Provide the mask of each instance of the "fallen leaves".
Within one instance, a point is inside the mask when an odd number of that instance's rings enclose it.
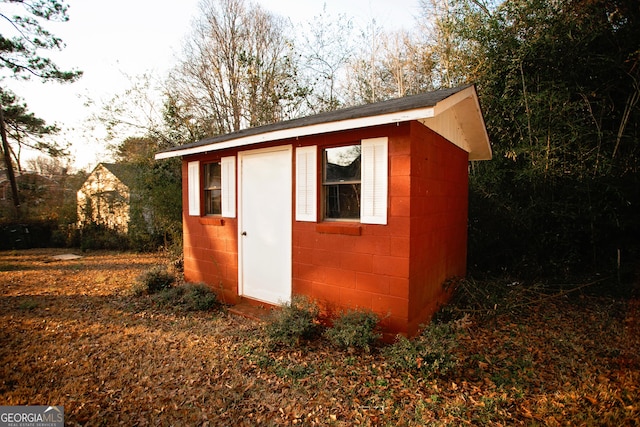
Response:
[[[157,306],[150,298],[132,296],[130,290],[137,276],[164,260],[159,255],[91,253],[80,259],[50,262],[53,251],[0,252],[0,393],[1,405],[52,404],[64,405],[67,425],[329,425],[576,425],[637,425],[640,418],[638,305],[606,299],[550,300],[521,312],[482,318],[469,315],[457,322],[464,331],[454,355],[459,365],[443,377],[426,377],[418,372],[392,368],[379,351],[365,354],[339,352],[321,340],[293,349],[270,350],[259,323],[224,313],[186,313]]]

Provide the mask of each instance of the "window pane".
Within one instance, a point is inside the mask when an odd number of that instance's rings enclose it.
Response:
[[[205,173],[204,191],[205,201],[205,214],[210,215],[221,215],[221,167],[220,163],[211,163],[204,165]]]
[[[351,145],[342,147],[330,148],[324,150],[324,182],[328,183],[333,182],[359,182],[361,178],[360,163],[360,155],[361,149],[360,145]]]
[[[358,219],[360,216],[360,184],[339,184],[335,185],[329,185],[325,186],[325,218],[338,219]]]
[[[324,209],[324,219],[360,219],[360,192],[361,170],[360,161],[361,149],[360,144],[340,147],[323,149],[323,187]]]
[[[204,188],[208,190],[219,189],[221,188],[221,165],[222,164],[218,163],[205,164],[205,179]]]
[[[205,214],[212,215],[221,215],[221,190],[205,190]]]

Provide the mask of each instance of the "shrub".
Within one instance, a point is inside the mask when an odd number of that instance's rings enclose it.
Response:
[[[330,342],[339,348],[351,350],[356,349],[364,350],[368,352],[374,343],[381,338],[381,334],[377,330],[379,319],[377,315],[371,311],[359,310],[350,310],[340,315],[334,322],[333,326],[326,331],[325,335]]]
[[[184,303],[185,308],[190,311],[206,311],[214,308],[218,306],[218,301],[217,296],[206,284],[188,284],[181,287],[185,288]]]
[[[129,250],[129,242],[127,236],[102,224],[98,224],[94,222],[83,224],[80,230],[80,234],[79,238],[80,242],[80,249],[83,251],[100,249],[117,250]]]
[[[403,336],[399,336],[396,342],[384,349],[383,354],[391,366],[397,369],[418,372],[428,376],[444,375],[457,365],[457,360],[453,352],[457,346],[457,329],[450,323],[432,323],[424,329],[421,335],[411,340]]]
[[[169,272],[166,266],[155,266],[140,277],[139,281],[142,291],[151,294],[170,288],[175,283],[176,279],[174,275]]]
[[[305,297],[299,296],[294,296],[291,302],[285,304],[279,309],[273,312],[265,326],[268,337],[271,343],[276,345],[281,344],[291,346],[298,344],[301,339],[308,339],[313,337],[319,333],[319,324],[318,320],[319,310],[318,306],[312,301]]]
[[[173,307],[190,311],[207,311],[217,307],[218,303],[217,296],[209,287],[204,284],[186,284],[184,285],[166,288],[154,295],[154,300],[161,305]]]
[[[174,287],[172,286],[161,290],[153,294],[152,299],[157,303],[162,306],[168,307],[172,307],[176,306],[177,302],[182,299],[184,292],[182,286],[178,286]]]

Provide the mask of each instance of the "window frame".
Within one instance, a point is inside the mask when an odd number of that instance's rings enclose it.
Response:
[[[322,189],[323,161],[321,157],[323,149],[356,144],[346,144],[301,146],[296,148],[296,172],[295,197],[296,221],[317,223],[352,222],[363,224],[387,225],[389,212],[389,137],[381,137],[362,139],[360,143],[361,147],[361,175],[360,204],[361,210],[359,220],[341,219],[336,220],[323,218],[321,214],[325,211]]]
[[[208,160],[205,162],[198,160],[187,162],[187,209],[186,213],[190,216],[203,217],[213,217],[236,218],[236,156],[221,157],[217,160]],[[205,182],[206,178],[205,165],[215,163],[220,163],[220,171],[221,213],[211,214],[206,213],[206,207]]]
[[[321,148],[320,175],[320,187],[321,207],[322,211],[320,216],[323,222],[348,222],[361,223],[362,185],[362,164],[361,166],[362,146],[361,141],[355,142],[356,141],[330,146],[325,146]],[[350,147],[359,147],[360,155],[359,153],[360,162],[359,171],[360,179],[349,179],[337,181],[327,181],[327,167],[328,163],[327,150],[339,148],[347,148]],[[328,210],[327,201],[328,197],[327,193],[331,187],[349,186],[347,185],[358,185],[357,193],[358,201],[358,206],[357,217],[353,217],[345,218],[328,216],[327,208]]]

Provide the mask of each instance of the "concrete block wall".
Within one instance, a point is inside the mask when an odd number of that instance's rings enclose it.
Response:
[[[456,277],[463,277],[466,273],[468,186],[468,154],[428,128],[414,122],[412,126],[411,187],[411,257],[409,322],[408,327],[409,335],[417,332],[421,324],[427,323],[442,304],[446,303],[450,295],[443,287],[444,281]]]
[[[417,121],[301,138],[294,141],[282,141],[295,147],[314,145],[319,149],[358,142],[363,139],[385,136],[389,138],[389,166],[388,221],[386,225],[363,224],[356,222],[323,222],[319,211],[317,222],[292,221],[292,295],[306,295],[319,302],[331,315],[351,307],[373,310],[384,319],[383,326],[388,333],[416,334],[420,325],[427,322],[448,296],[442,285],[446,279],[466,274],[468,155]],[[236,218],[194,217],[185,214],[183,218],[185,280],[192,282],[204,282],[210,285],[227,304],[238,303],[238,223]],[[231,151],[222,154],[193,157],[204,163],[238,153]],[[183,178],[183,206],[187,206],[187,180]],[[318,159],[318,185],[322,179],[321,155]],[[187,163],[191,158],[183,160],[183,177],[187,176]],[[318,207],[322,206],[321,191],[318,191]],[[291,197],[295,197],[295,172]]]
[[[410,166],[409,149],[409,125],[404,123],[395,125],[305,139],[304,145],[317,145],[320,153],[322,148],[334,145],[357,143],[362,139],[385,136],[389,138],[389,209],[387,225],[380,225],[343,222],[323,222],[320,217],[318,223],[294,222],[293,229],[293,293],[306,295],[319,302],[328,312],[336,314],[348,308],[360,308],[374,311],[384,318],[384,329],[392,333],[405,332],[408,319],[410,271],[410,237],[409,170]],[[321,158],[318,162],[318,182],[321,182]],[[318,206],[322,206],[321,195],[318,193]]]
[[[326,305],[329,311],[337,312],[350,307],[372,310],[384,318],[383,326],[387,332],[414,335],[450,297],[442,285],[447,279],[466,274],[468,155],[417,121],[392,127],[384,127],[318,140],[310,139],[309,144],[317,144],[320,150],[324,146],[380,136],[389,136],[389,176],[388,225],[381,225],[335,222],[321,222],[317,223],[293,222],[293,293],[306,295]]]
[[[203,217],[189,216],[183,208],[183,233],[184,275],[185,281],[192,283],[202,282],[207,284],[215,291],[222,302],[229,304],[235,304],[239,301],[238,294],[238,269],[237,218]],[[183,179],[182,184],[183,206],[188,206],[187,161],[183,161]],[[216,160],[215,158],[205,158],[199,159],[204,163]]]

